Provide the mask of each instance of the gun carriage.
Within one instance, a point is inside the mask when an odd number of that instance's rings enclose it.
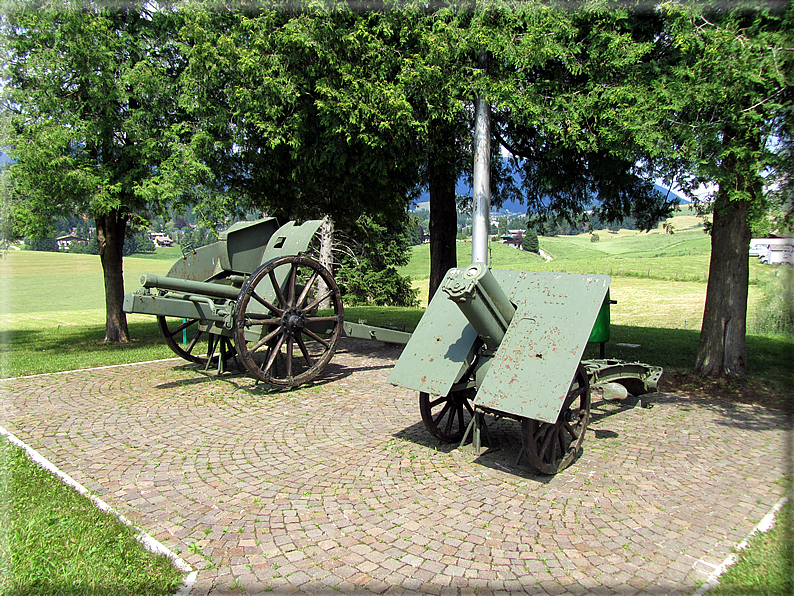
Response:
[[[418,391],[420,414],[428,431],[442,442],[466,441],[470,436],[479,449],[486,413],[521,422],[523,453],[534,470],[552,475],[568,467],[580,452],[590,415],[592,389],[602,386],[619,397],[654,392],[662,371],[658,367],[606,359],[581,361],[587,341],[606,342],[609,338],[609,276],[492,270],[481,262],[449,271],[413,334],[345,322],[341,293],[329,270],[305,254],[322,221],[278,225],[272,218],[234,224],[212,245],[186,251],[165,276],[143,275],[141,290],[125,295],[124,311],[155,315],[166,343],[177,355],[191,362],[223,370],[228,359],[236,358],[255,379],[277,386],[294,387],[313,380],[330,361],[343,335],[406,344],[388,382]]]
[[[470,433],[476,448],[480,448],[485,414],[511,418],[521,422],[523,453],[534,470],[552,475],[568,467],[579,455],[590,415],[592,389],[603,388],[613,397],[654,393],[662,368],[607,359],[581,360],[588,341],[607,342],[609,319],[609,276],[542,272],[492,270],[482,263],[474,263],[468,267],[449,270],[389,377],[391,383],[418,391],[421,416],[428,431],[443,442],[466,441]]]
[[[164,276],[143,274],[139,292],[125,294],[124,308],[126,312],[155,315],[165,342],[177,355],[191,362],[224,370],[228,360],[235,357],[254,378],[273,385],[291,387],[306,383],[318,375],[331,359],[342,335],[405,343],[409,334],[345,322],[340,291],[330,272],[316,260],[304,254],[322,222],[313,219],[300,225],[291,222],[279,227],[274,218],[264,218],[256,221],[236,223],[220,235],[218,243],[186,251]]]

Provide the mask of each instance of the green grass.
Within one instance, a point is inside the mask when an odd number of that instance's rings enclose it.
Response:
[[[10,596],[110,596],[161,596],[173,594],[184,579],[183,573],[174,567],[170,559],[164,555],[156,555],[144,549],[136,539],[134,530],[120,522],[117,518],[96,508],[94,503],[27,458],[23,451],[2,437],[0,441],[0,486],[3,494],[0,511],[0,593]]]
[[[425,310],[424,308],[389,307],[367,306],[359,306],[355,307],[344,307],[345,321],[383,327],[391,327],[409,332],[414,331]]]
[[[613,276],[636,277],[670,281],[692,281],[706,283],[708,276],[710,252],[708,236],[699,230],[689,230],[671,235],[658,233],[624,235],[594,243],[589,241],[588,235],[551,237],[540,237],[540,248],[554,259],[548,262],[538,255],[517,250],[498,243],[489,243],[490,254],[489,262],[494,269],[601,273]],[[412,257],[409,264],[399,269],[400,273],[416,280],[428,278],[430,271],[430,250],[428,244],[412,247]],[[471,242],[456,242],[458,265],[471,262]],[[766,273],[758,259],[752,259],[750,281],[754,283]]]
[[[769,335],[774,334],[794,338],[794,268],[785,266],[772,268],[771,274],[764,277],[760,282],[762,297],[754,306],[751,319],[752,324],[748,326],[752,333]]]
[[[15,323],[6,322],[6,329],[0,333],[0,354],[7,356],[0,364],[0,379],[28,375],[155,360],[175,357],[174,353],[164,344],[154,317],[142,315],[128,315],[128,324],[133,341],[128,344],[102,344],[104,334],[103,311],[95,311],[71,313],[65,310],[59,318],[57,326],[48,326],[47,317],[28,315],[17,318]],[[392,327],[412,332],[425,309],[417,308],[351,307],[345,309],[346,319],[355,322],[364,322],[371,325]]]
[[[129,317],[128,324],[133,341],[128,344],[103,344],[104,330],[104,311],[80,312],[76,315],[64,310],[55,326],[47,326],[47,321],[38,317],[27,317],[15,324],[6,323],[6,329],[0,331],[0,352],[8,356],[0,365],[0,377],[5,378],[26,375],[145,361],[175,357],[174,353],[164,344],[154,318],[137,315]]]
[[[710,248],[710,237],[704,233],[702,221],[689,206],[684,206],[667,223],[676,231],[671,235],[661,225],[650,232],[627,230],[612,232],[605,230],[596,231],[600,241],[592,242],[588,233],[572,236],[540,237],[540,248],[554,259],[547,262],[540,256],[513,249],[498,243],[490,243],[490,264],[495,269],[601,273],[617,277],[629,277],[673,281],[689,281],[705,283],[708,277]],[[428,278],[430,270],[429,245],[413,247],[411,262],[399,271],[417,281]],[[457,260],[460,265],[471,262],[471,242],[457,242]],[[751,262],[750,283],[754,284],[769,273],[754,258]]]
[[[6,256],[0,259],[0,277],[3,281],[3,287],[0,291],[0,313],[60,313],[64,311],[76,311],[105,310],[104,287],[101,264],[98,256],[63,253],[49,253],[30,251],[9,251]],[[162,252],[146,258],[132,257],[125,258],[123,262],[125,287],[130,291],[140,287],[140,276],[144,273],[165,274],[176,259],[172,257],[173,249],[158,249]],[[57,324],[59,315],[53,314],[52,322]]]
[[[27,251],[10,251],[0,262],[0,376],[6,377],[167,358],[175,356],[162,342],[154,318],[135,315],[128,317],[133,343],[125,345],[105,345],[101,343],[104,336],[105,302],[101,265],[98,256]],[[140,287],[139,280],[142,273],[165,273],[179,256],[179,249],[161,249],[145,258],[124,258],[125,288],[130,291]]]
[[[0,593],[12,596],[43,595],[172,595],[185,575],[164,556],[151,554],[135,540],[133,531],[110,514],[97,510],[94,504],[27,459],[23,452],[3,439],[0,443],[0,487],[4,496],[0,508]],[[155,359],[174,356],[163,344],[153,318],[130,316],[130,329],[135,341],[128,345],[104,345],[104,295],[100,261],[97,256],[11,251],[0,262],[0,373],[6,377]],[[164,273],[178,256],[164,252],[149,257],[124,259],[126,287],[137,288],[141,272]]]
[[[794,592],[794,500],[790,499],[777,513],[775,525],[767,532],[758,534],[750,538],[748,548],[739,551],[737,561],[720,577],[718,587],[708,592],[709,596],[791,596]]]

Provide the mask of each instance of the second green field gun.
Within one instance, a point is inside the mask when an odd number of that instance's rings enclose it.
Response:
[[[343,335],[405,344],[410,334],[345,321],[341,294],[332,274],[306,252],[322,221],[311,220],[299,225],[291,221],[280,227],[272,217],[254,221],[237,222],[220,235],[218,242],[193,250],[188,249],[164,276],[148,274],[141,277],[141,290],[125,295],[124,308],[125,312],[155,315],[164,340],[177,355],[191,362],[224,369],[228,360],[236,358],[254,378],[272,385],[291,387],[303,384],[315,378],[330,361]]]

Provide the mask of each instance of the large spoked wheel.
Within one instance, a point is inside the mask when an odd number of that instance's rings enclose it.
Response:
[[[214,363],[217,358],[214,354],[214,350],[219,342],[226,342],[228,349],[232,348],[228,338],[218,336],[202,330],[199,319],[183,319],[174,317],[158,316],[157,319],[159,328],[166,344],[178,356],[190,362],[206,365],[212,351]]]
[[[567,468],[576,458],[580,452],[590,414],[591,398],[589,381],[584,367],[580,364],[574,376],[561,412],[555,424],[528,418],[522,418],[522,438],[524,451],[532,467],[542,474],[553,475]]]
[[[234,335],[238,356],[251,375],[263,382],[283,386],[298,386],[316,377],[331,358],[337,347],[343,330],[343,308],[340,292],[331,274],[313,258],[299,256],[285,256],[273,259],[255,271],[242,287],[234,312]],[[331,313],[318,314],[318,308],[325,299],[330,299]]]
[[[444,442],[454,442],[462,439],[469,422],[474,415],[474,410],[469,399],[471,391],[464,390],[452,392],[447,396],[441,396],[431,395],[425,392],[419,392],[420,412],[426,428],[433,436]]]

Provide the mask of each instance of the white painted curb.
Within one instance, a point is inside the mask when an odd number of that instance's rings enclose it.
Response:
[[[67,370],[48,373],[42,373],[17,377],[1,378],[0,382],[41,377],[52,376],[67,374],[78,372],[84,372],[98,370],[102,370],[123,367],[134,366],[144,364],[148,364],[178,360],[183,360],[177,356],[173,358],[163,359],[151,361],[145,361],[102,366],[89,368]]]
[[[149,551],[156,554],[163,554],[169,557],[177,568],[187,574],[182,585],[175,594],[175,596],[186,596],[190,593],[197,576],[197,571],[193,570],[191,566],[161,543],[133,525],[127,518],[115,511],[106,503],[91,493],[82,485],[60,470],[53,464],[34,449],[20,440],[0,425],[0,435],[4,435],[10,442],[23,449],[30,459],[55,475],[78,492],[91,500],[101,510],[113,514],[124,524],[138,531],[136,538]]]
[[[747,548],[750,539],[757,534],[766,532],[772,528],[776,514],[788,500],[788,497],[781,498],[743,541],[737,545],[736,550],[737,552]],[[736,553],[731,553],[711,574],[706,583],[699,588],[692,596],[702,596],[708,591],[716,587],[719,582],[719,578],[738,558]]]

